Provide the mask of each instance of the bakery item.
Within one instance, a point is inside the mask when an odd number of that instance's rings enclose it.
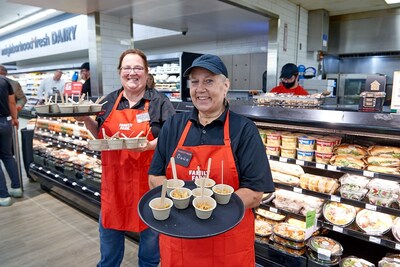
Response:
[[[379,156],[368,156],[366,159],[367,164],[370,165],[380,166],[391,167],[400,167],[400,158],[389,157]]]
[[[289,185],[292,186],[298,186],[300,182],[299,178],[295,176],[287,174],[274,171],[271,171],[272,175],[273,181],[276,182]]]
[[[394,167],[377,166],[373,165],[369,165],[367,168],[368,171],[370,171],[384,173],[398,175],[400,175],[400,168]]]
[[[368,153],[367,149],[361,146],[352,144],[342,144],[337,146],[336,146],[333,151],[335,154],[340,155],[347,155],[358,158],[362,158],[369,154]]]
[[[274,171],[291,175],[298,177],[302,174],[304,174],[304,171],[301,166],[293,164],[286,163],[270,160],[272,161],[269,161],[270,168],[273,172]]]
[[[358,169],[364,169],[366,166],[365,162],[361,159],[346,155],[335,155],[330,159],[330,163],[333,165],[337,166],[353,168]]]
[[[384,146],[372,146],[368,148],[368,153],[373,156],[392,157],[396,158],[400,158],[400,147]]]

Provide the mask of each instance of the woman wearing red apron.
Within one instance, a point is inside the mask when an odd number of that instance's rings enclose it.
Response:
[[[99,224],[101,259],[97,266],[120,266],[124,255],[125,231],[140,232],[139,257],[139,266],[158,266],[159,262],[158,234],[146,226],[138,216],[137,207],[140,198],[149,190],[148,181],[148,171],[157,141],[157,135],[163,123],[170,115],[174,114],[174,108],[167,98],[151,88],[146,87],[148,68],[146,57],[141,50],[127,50],[121,55],[118,68],[122,84],[122,88],[109,94],[104,100],[105,104],[102,111],[97,118],[97,122],[88,117],[83,120],[89,130],[100,138],[104,138],[104,134],[109,137],[115,135],[120,137],[127,136],[147,136],[147,147],[129,150],[124,150],[103,151],[101,157],[102,161],[101,210]]]
[[[182,161],[176,159],[178,178],[186,180],[193,180],[196,176],[198,165],[202,173],[206,172],[209,158],[213,159],[209,176],[218,183],[222,183],[221,170],[223,165],[224,183],[231,185],[244,204],[245,208],[245,215],[242,221],[234,228],[222,234],[210,238],[190,239],[184,239],[160,235],[161,266],[190,267],[202,266],[251,267],[255,266],[254,237],[254,218],[251,208],[258,206],[262,197],[263,192],[272,192],[274,188],[264,147],[257,129],[253,122],[241,116],[230,111],[226,101],[226,95],[229,88],[229,83],[226,67],[218,57],[213,55],[203,55],[195,60],[190,68],[186,70],[185,75],[190,77],[190,93],[195,108],[192,113],[180,114],[175,115],[165,123],[159,137],[158,143],[149,172],[149,178],[150,188],[160,185],[164,179],[172,179],[171,168],[169,162],[170,156],[186,155],[186,160]]]

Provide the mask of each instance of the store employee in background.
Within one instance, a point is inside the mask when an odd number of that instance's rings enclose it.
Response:
[[[65,81],[61,78],[63,74],[64,73],[60,70],[56,70],[53,76],[51,77],[45,78],[41,83],[38,92],[38,97],[40,102],[43,103],[46,96],[48,97],[53,96],[56,94],[61,95],[59,94],[63,94],[64,90]],[[53,99],[54,101],[54,96]]]
[[[273,88],[270,92],[273,93],[283,94],[283,93],[287,94],[302,95],[307,95],[309,94],[303,87],[298,84],[298,69],[296,65],[292,63],[287,63],[289,64],[285,64],[282,68],[280,77],[281,81],[279,85]]]
[[[178,267],[204,267],[213,266],[246,267],[255,266],[254,229],[254,216],[251,209],[259,205],[264,192],[274,192],[274,187],[268,161],[263,144],[256,126],[252,121],[229,110],[227,95],[230,84],[226,67],[219,57],[212,55],[202,55],[193,61],[192,65],[185,71],[184,76],[189,76],[190,86],[190,94],[194,107],[191,112],[177,114],[173,116],[166,122],[161,130],[156,148],[149,172],[149,183],[151,188],[161,185],[165,179],[172,179],[170,159],[173,155],[177,160],[177,154],[184,155],[185,161],[176,160],[177,176],[181,179],[189,181],[193,180],[192,174],[199,168],[204,171],[208,169],[208,158],[212,158],[210,176],[217,184],[222,182],[221,171],[223,167],[223,182],[232,186],[244,205],[245,210],[243,220],[231,230],[213,237],[193,239],[183,239],[160,234],[161,266]]]
[[[80,70],[81,78],[85,81],[82,86],[82,92],[81,90],[82,95],[84,92],[86,96],[90,96],[93,94],[91,94],[90,75],[90,66],[88,62],[86,62],[81,65]]]
[[[2,65],[0,65],[0,76],[4,76],[8,81],[11,85],[13,89],[16,100],[17,109],[19,112],[23,108],[27,101],[27,99],[23,91],[19,82],[6,77],[8,73],[8,71],[6,67]]]

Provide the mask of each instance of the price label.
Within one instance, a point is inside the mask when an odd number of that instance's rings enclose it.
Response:
[[[97,155],[93,155],[93,158],[97,159]]]
[[[331,201],[337,202],[341,202],[341,197],[335,195],[331,195],[330,197]]]
[[[69,180],[66,178],[64,178],[63,181],[66,182]]]
[[[337,171],[337,166],[328,165],[327,168],[329,170],[333,171]]]
[[[56,179],[57,178],[60,176],[57,174],[54,175]]]
[[[70,124],[71,123],[70,120],[67,120],[67,123]]]
[[[280,157],[279,160],[281,162],[287,163],[288,159],[283,157]]]
[[[44,168],[40,167],[37,169],[41,170]]]
[[[374,172],[369,171],[365,170],[364,169],[363,174],[364,176],[369,177],[374,177]]]
[[[79,137],[79,140],[83,140],[82,137]]]
[[[75,139],[76,138],[73,134],[71,137],[71,138]]]
[[[319,247],[317,251],[318,255],[318,259],[325,260],[330,260],[331,255],[331,251],[327,249],[320,248]]]
[[[276,208],[270,207],[269,209],[271,212],[278,213],[278,210]]]
[[[85,150],[82,154],[86,155],[86,154]]]
[[[297,187],[293,187],[293,192],[300,193],[301,194],[302,193],[302,189]]]
[[[299,165],[304,166],[305,162],[302,160],[296,160],[296,164]]]
[[[95,196],[99,196],[100,194],[97,192],[94,193]]]
[[[395,249],[398,250],[400,250],[400,244],[398,243],[395,244]]]
[[[381,239],[373,236],[370,236],[369,239],[369,241],[374,243],[381,244]]]
[[[75,186],[78,184],[75,182],[73,182],[72,185]]]
[[[69,137],[69,135],[67,134],[64,135],[67,137]]]
[[[325,169],[326,164],[325,166],[325,164],[317,163],[316,166],[316,168],[321,169]]]
[[[45,173],[50,174],[51,174],[51,171],[48,171]]]
[[[378,208],[374,205],[368,204],[366,202],[365,207],[365,208],[369,210],[376,211],[377,209]]]
[[[82,188],[83,192],[84,191],[88,188],[84,186]]]
[[[332,229],[334,231],[341,233],[343,233],[343,228],[338,226],[336,226],[334,225]]]

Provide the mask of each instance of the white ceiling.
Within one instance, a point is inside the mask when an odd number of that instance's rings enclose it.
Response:
[[[36,12],[43,8],[53,8],[64,12],[80,14],[88,14],[96,11],[113,16],[134,18],[135,23],[177,31],[188,29],[187,36],[178,36],[163,39],[165,45],[178,41],[182,44],[186,40],[193,42],[234,38],[268,33],[268,18],[252,12],[232,6],[221,1],[211,0],[95,0],[0,0],[0,28],[23,17]],[[382,0],[340,0],[336,1],[306,0],[290,0],[294,3],[300,5],[308,10],[321,9],[327,9],[331,16],[359,12],[400,7],[400,4],[389,6]],[[149,48],[160,43],[153,41],[145,45]]]

